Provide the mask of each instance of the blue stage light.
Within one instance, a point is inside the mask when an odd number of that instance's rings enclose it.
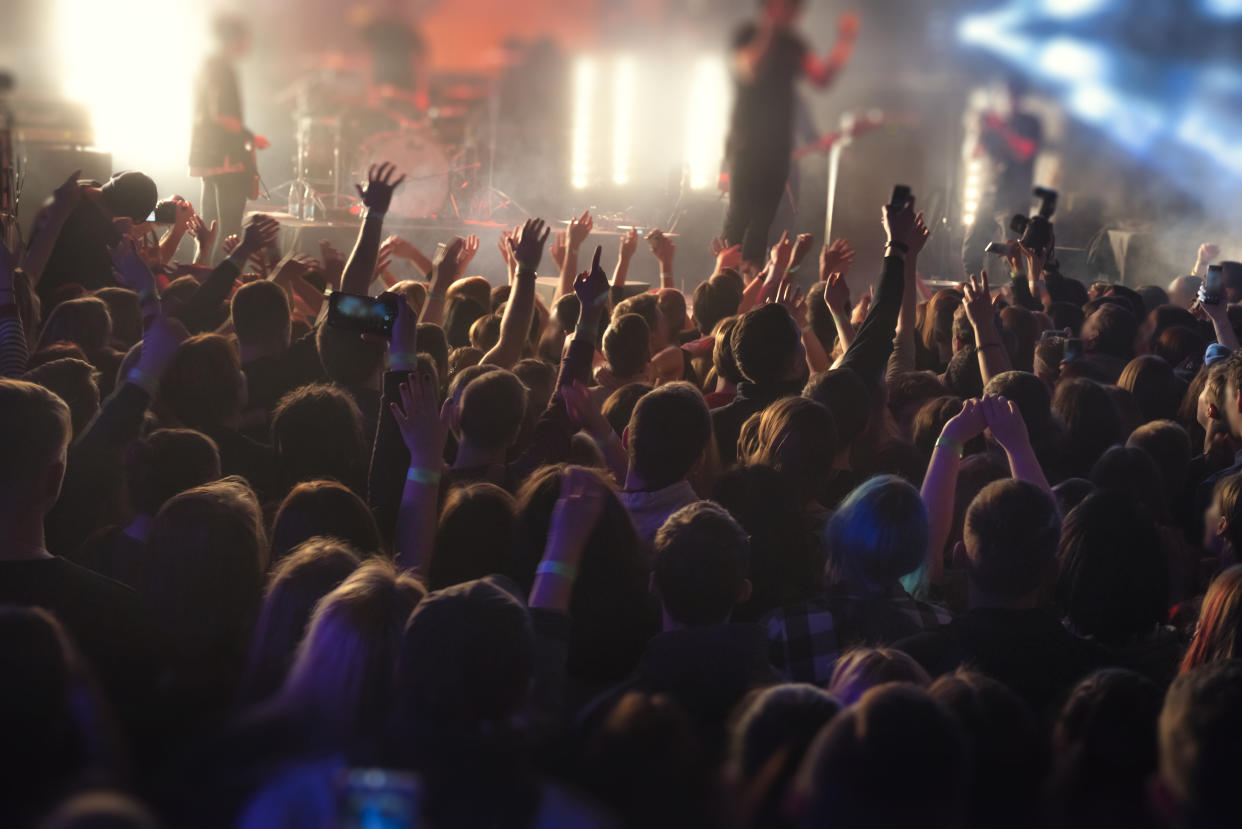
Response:
[[[1042,11],[1046,16],[1064,19],[1071,19],[1098,14],[1106,10],[1111,4],[1111,0],[1042,0]]]
[[[1055,37],[1047,42],[1040,50],[1035,70],[1045,78],[1066,82],[1097,81],[1108,76],[1111,61],[1103,49],[1077,39],[1065,37]]]
[[[1224,19],[1231,19],[1242,18],[1242,0],[1201,0],[1201,5],[1204,13],[1212,17]]]

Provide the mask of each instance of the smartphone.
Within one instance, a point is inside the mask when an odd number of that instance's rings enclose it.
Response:
[[[423,825],[421,810],[421,791],[417,779],[410,774],[383,769],[351,769],[345,773],[341,782],[337,826],[343,829],[411,829]]]
[[[1223,276],[1223,267],[1219,265],[1209,265],[1201,290],[1201,302],[1206,305],[1218,305],[1222,301],[1224,293]]]
[[[1010,247],[1008,244],[1001,242],[991,242],[986,246],[985,251],[987,253],[1002,256],[1008,256],[1010,252]]]
[[[399,298],[392,294],[383,294],[378,297],[371,297],[346,293],[337,291],[332,293],[329,299],[328,324],[344,329],[390,338],[397,315]]]
[[[1083,344],[1081,338],[1066,338],[1063,360],[1067,362],[1074,362],[1082,359],[1083,355]]]
[[[152,213],[148,216],[147,221],[159,224],[173,224],[176,219],[177,204],[175,199],[166,199],[157,203]]]
[[[894,186],[890,203],[890,206],[896,209],[902,209],[911,201],[912,197],[911,187],[899,184]]]

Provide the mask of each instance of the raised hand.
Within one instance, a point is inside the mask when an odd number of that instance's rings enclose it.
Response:
[[[556,540],[557,552],[564,554],[575,549],[574,564],[580,556],[602,513],[605,499],[606,486],[595,474],[581,467],[569,467],[562,476],[560,492],[550,518],[548,537]]]
[[[398,295],[398,311],[388,343],[389,361],[389,371],[414,371],[418,365],[417,352],[417,335],[418,317],[410,307],[404,296]]]
[[[867,291],[861,296],[859,301],[853,310],[851,317],[851,323],[856,326],[861,324],[866,318],[869,313],[870,308],[874,298],[874,286],[868,286]]]
[[[577,430],[585,430],[598,440],[605,440],[612,431],[612,427],[587,387],[580,380],[573,383],[561,386],[559,391],[564,402],[571,426]]]
[[[1221,248],[1215,244],[1205,242],[1199,246],[1196,261],[1199,266],[1208,265],[1221,255]]]
[[[541,219],[528,219],[522,226],[514,238],[509,241],[509,245],[515,260],[520,267],[532,271],[536,271],[542,258],[544,246],[550,234],[550,230]],[[570,239],[572,244],[573,232],[571,223]],[[590,215],[583,213],[588,220]]]
[[[638,232],[636,227],[630,227],[620,238],[618,254],[619,260],[630,261],[636,252],[638,245]]]
[[[550,247],[550,253],[554,263],[559,271],[564,265],[568,244],[568,236],[565,230],[557,230],[552,237],[552,244]]]
[[[780,238],[772,247],[770,251],[769,261],[773,270],[782,273],[788,268],[792,254],[793,248],[793,242],[789,237],[788,231],[785,231]]]
[[[422,369],[410,374],[400,386],[401,406],[390,402],[390,407],[410,456],[410,466],[439,471],[443,465],[443,452],[449,429],[449,405],[440,405],[437,379],[431,370]]]
[[[240,246],[241,240],[237,234],[231,234],[225,238],[221,244],[222,250],[226,256],[230,255]]]
[[[1027,427],[1020,411],[1015,403],[1001,396],[988,396],[981,401],[981,408],[986,424],[994,439],[1008,452],[1027,447],[1030,443]]]
[[[236,251],[242,251],[247,259],[271,245],[278,239],[280,225],[278,221],[272,217],[264,214],[254,214],[247,219],[243,229],[242,240]]]
[[[741,245],[726,246],[716,252],[716,272],[718,273],[727,268],[738,268],[741,264],[742,260]]]
[[[984,410],[979,399],[969,399],[964,402],[962,410],[945,424],[942,430],[940,439],[959,447],[981,434],[988,424],[986,420]]]
[[[796,237],[790,261],[790,268],[798,267],[813,247],[814,237],[810,234],[801,234]]]
[[[834,317],[844,318],[849,314],[850,306],[850,298],[848,285],[842,273],[830,273],[826,281],[824,292],[824,302]]]
[[[568,245],[575,250],[579,249],[593,230],[593,219],[588,209],[582,215],[570,220],[567,231]]]
[[[786,276],[781,282],[777,292],[776,301],[788,311],[800,330],[805,328],[807,324],[807,304],[803,296],[801,288],[793,284],[791,279]]]
[[[991,294],[986,271],[982,271],[977,275],[970,275],[967,282],[963,284],[964,297],[963,302],[967,317],[975,329],[979,330],[981,326],[992,324],[994,314]]]
[[[189,332],[179,320],[161,314],[154,317],[144,333],[141,343],[141,353],[136,365],[143,374],[156,379],[161,378],[166,372],[176,357],[181,344],[189,337]]]
[[[662,272],[671,271],[674,259],[675,243],[659,229],[653,229],[648,235],[649,248],[659,263]]]
[[[830,274],[844,275],[852,264],[856,253],[846,238],[834,240],[831,245],[825,244],[821,249],[819,265],[820,269],[819,277],[822,282],[828,280]]]
[[[147,263],[139,252],[134,240],[128,236],[124,236],[109,250],[118,283],[123,287],[133,291],[143,298],[153,298],[155,294],[155,279]]]
[[[432,265],[434,277],[434,283],[439,284],[446,288],[457,277],[457,264],[460,253],[465,243],[461,237],[455,237],[452,241],[438,251]]]
[[[909,248],[912,242],[915,225],[915,214],[913,208],[914,201],[912,197],[907,203],[898,209],[887,203],[883,205],[881,222],[886,233],[888,242],[903,245]]]
[[[475,257],[479,249],[480,244],[479,239],[476,234],[470,234],[465,239],[461,251],[459,252],[457,261],[459,272],[463,273],[470,263]]]
[[[574,282],[574,291],[580,303],[580,321],[595,320],[606,302],[609,292],[609,285],[607,277],[600,263],[602,247],[597,246],[592,262],[591,270],[579,273]]]
[[[179,196],[174,196],[173,199],[175,211],[174,214],[174,227],[181,228],[187,228],[187,224],[191,219],[197,215],[191,203]]]
[[[187,234],[196,241],[199,248],[203,250],[210,250],[214,244],[218,230],[218,221],[213,219],[209,225],[197,214],[192,214],[185,224]]]
[[[365,187],[356,183],[355,187],[361,200],[369,213],[381,215],[388,211],[394,191],[405,181],[405,175],[392,179],[396,171],[395,165],[389,162],[385,162],[378,165],[371,165],[368,174],[368,180]]]
[[[924,247],[930,235],[930,230],[925,223],[924,214],[921,210],[915,217],[914,228],[909,243],[910,253],[913,255],[918,254]]]

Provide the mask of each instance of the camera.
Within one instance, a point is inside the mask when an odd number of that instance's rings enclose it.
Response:
[[[175,224],[178,202],[177,196],[172,198],[163,200],[157,203],[152,213],[148,218],[147,221],[159,224]]]
[[[1010,251],[1010,245],[1003,242],[991,242],[986,247],[984,252],[1004,257],[1009,255]]]
[[[1035,187],[1033,193],[1034,197],[1039,200],[1039,208],[1034,216],[1028,217],[1017,213],[1010,222],[1010,230],[1019,235],[1022,246],[1038,251],[1046,251],[1051,242],[1052,226],[1051,219],[1056,209],[1058,195],[1056,191],[1047,188]]]

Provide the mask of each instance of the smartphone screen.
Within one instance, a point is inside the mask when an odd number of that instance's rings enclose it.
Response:
[[[1067,362],[1073,362],[1081,359],[1083,355],[1083,347],[1081,338],[1068,338],[1066,341],[1063,359]]]
[[[898,184],[894,186],[890,203],[892,207],[899,209],[904,207],[910,201],[912,193],[910,186]]]
[[[420,790],[417,780],[413,775],[381,769],[351,769],[345,776],[341,791],[338,827],[345,829],[410,829],[422,825]]]
[[[398,312],[397,297],[387,294],[374,298],[337,291],[333,293],[329,300],[328,324],[349,330],[389,337]]]
[[[1203,283],[1204,301],[1210,304],[1218,304],[1223,294],[1223,268],[1219,265],[1212,265],[1208,267],[1206,278]]]

